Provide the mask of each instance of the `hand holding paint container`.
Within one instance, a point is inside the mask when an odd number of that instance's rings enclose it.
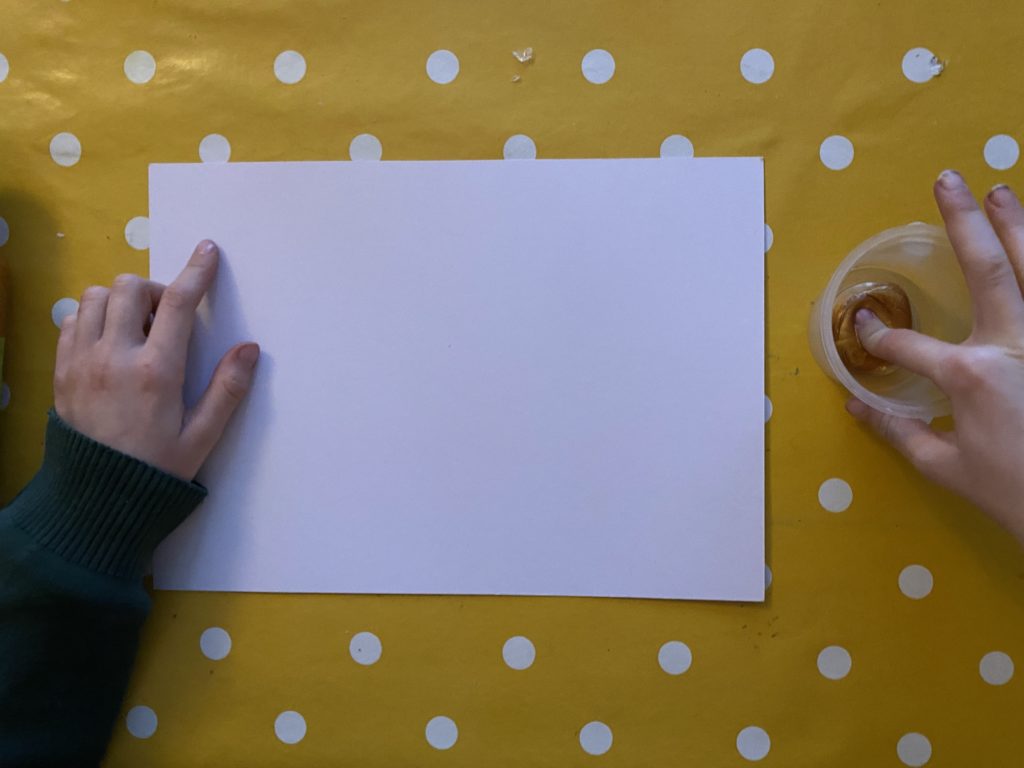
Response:
[[[840,264],[811,311],[809,334],[812,353],[823,370],[861,401],[879,411],[901,417],[929,420],[950,413],[950,404],[945,394],[930,380],[870,355],[860,344],[853,320],[861,307],[873,311],[887,326],[909,328],[950,343],[960,343],[969,336],[972,326],[971,300],[957,257],[943,229],[920,222],[882,232],[857,246]]]

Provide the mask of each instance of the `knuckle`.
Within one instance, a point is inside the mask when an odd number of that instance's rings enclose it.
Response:
[[[991,287],[1004,283],[1011,274],[1011,268],[1006,254],[1000,251],[993,252],[984,252],[974,259],[975,269],[979,279],[983,281],[984,285]]]
[[[171,378],[169,369],[158,359],[150,357],[144,357],[139,361],[136,373],[140,388],[146,392],[155,392],[164,390],[170,383]]]
[[[83,304],[95,301],[104,300],[108,297],[109,291],[106,287],[94,285],[86,288],[82,294],[80,304]]]
[[[104,358],[94,360],[87,368],[85,377],[87,385],[91,391],[106,391],[112,388],[115,380],[115,374],[112,363]]]
[[[889,414],[883,414],[879,416],[876,425],[876,429],[881,437],[889,443],[897,443],[898,435],[897,423],[895,417]]]
[[[1006,375],[1001,373],[1005,366],[1005,355],[998,348],[986,347],[961,347],[943,361],[945,380],[951,390],[958,393],[979,392],[988,391],[993,381],[997,381]]]
[[[901,339],[900,329],[892,329],[879,322],[876,326],[859,335],[862,346],[870,353],[886,359],[891,355],[893,348],[898,346]]]
[[[71,382],[68,373],[67,367],[63,365],[58,365],[54,374],[54,388],[55,394],[63,395],[63,393],[67,391]]]
[[[877,326],[864,333],[861,338],[861,342],[864,347],[870,351],[885,352],[890,348],[894,341],[893,336],[894,331],[880,322]]]
[[[164,290],[161,298],[160,303],[172,309],[186,309],[190,307],[191,303],[191,298],[187,291],[179,286],[173,284]]]
[[[233,374],[228,374],[222,380],[222,389],[229,399],[235,402],[240,402],[248,390],[248,381],[241,376]]]
[[[972,365],[970,355],[963,353],[951,356],[946,362],[946,377],[950,386],[959,389],[963,389],[971,387],[977,380],[977,372],[974,366]]]
[[[959,391],[974,390],[983,387],[992,380],[998,366],[997,355],[985,348],[960,348],[956,354],[950,355],[945,364],[949,385]]]
[[[143,280],[137,275],[129,273],[124,273],[117,276],[113,283],[114,290],[131,290],[140,286]]]
[[[913,467],[921,473],[927,476],[931,474],[935,468],[936,462],[936,457],[931,450],[916,448],[906,451],[907,457]]]
[[[915,446],[912,452],[908,452],[908,457],[913,467],[926,478],[949,488],[954,481],[955,467],[950,463],[948,455],[944,455],[939,449],[935,448]]]

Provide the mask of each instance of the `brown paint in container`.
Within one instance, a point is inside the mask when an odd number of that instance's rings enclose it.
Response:
[[[870,310],[886,325],[891,328],[909,329],[913,327],[910,300],[905,290],[896,283],[878,282],[865,282],[850,286],[842,291],[837,297],[832,309],[832,328],[833,338],[841,361],[852,372],[882,375],[893,372],[896,367],[868,352],[863,346],[857,334],[855,322],[856,313],[862,309]]]

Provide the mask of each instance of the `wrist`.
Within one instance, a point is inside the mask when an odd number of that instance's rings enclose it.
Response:
[[[206,490],[196,483],[182,480],[92,439],[74,429],[51,410],[47,427],[44,460],[38,473],[11,506],[14,522],[41,545],[71,562],[94,571],[121,578],[136,578],[141,575],[158,543],[186,517],[205,498]]]

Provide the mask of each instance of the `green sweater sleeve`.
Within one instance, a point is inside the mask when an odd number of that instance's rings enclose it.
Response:
[[[47,429],[43,465],[35,477],[0,515],[0,766],[95,766],[101,760],[129,678],[141,626],[149,610],[149,599],[142,585],[142,574],[157,544],[191,512],[205,496],[205,490],[105,446],[75,431],[51,410]]]

